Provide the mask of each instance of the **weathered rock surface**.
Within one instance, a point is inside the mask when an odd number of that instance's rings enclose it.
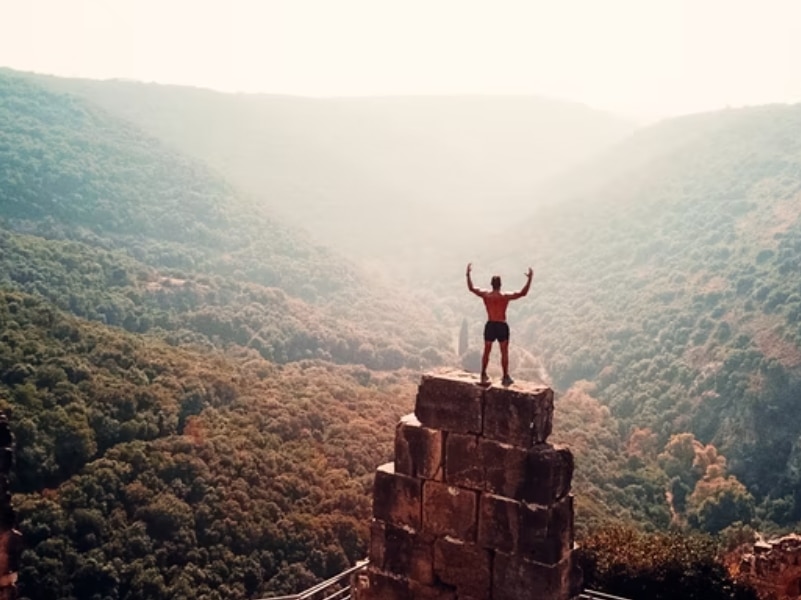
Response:
[[[557,503],[549,507],[531,505],[500,496],[482,493],[479,510],[477,542],[480,546],[506,553],[518,555],[546,564],[555,564],[570,554],[574,542],[573,497],[567,496]]]
[[[474,544],[449,537],[437,539],[434,549],[434,569],[439,580],[456,588],[458,598],[470,597],[475,598],[490,598],[492,556],[488,551]]]
[[[421,525],[422,515],[422,480],[395,473],[393,463],[388,463],[378,468],[375,475],[374,488],[373,516],[379,520],[391,524],[419,529]]]
[[[491,600],[518,600],[530,598],[540,600],[568,600],[574,595],[576,586],[572,579],[576,573],[571,556],[554,565],[547,565],[518,556],[496,553],[494,563],[492,593]]]
[[[423,487],[423,531],[439,536],[452,536],[459,540],[474,541],[476,533],[476,522],[478,499],[478,493],[471,490],[432,481],[426,481]]]
[[[357,574],[351,582],[355,600],[413,600],[410,591],[409,581],[404,577],[383,572],[371,566],[366,572]]]
[[[571,487],[574,464],[572,453],[567,447],[542,444],[526,449],[490,440],[479,436],[449,433],[446,437],[444,479],[446,483],[505,496],[530,503],[549,504],[559,500],[567,495]]]
[[[511,554],[516,552],[519,546],[520,527],[521,523],[520,516],[521,504],[515,500],[491,494],[482,494],[480,499],[478,536],[477,541],[480,546]]]
[[[395,443],[395,472],[417,478],[439,480],[443,480],[444,436],[442,431],[423,427],[414,415],[410,414],[403,417],[396,428]]]
[[[371,540],[369,558],[372,565],[383,571],[397,575],[406,576],[420,583],[429,584],[434,584],[433,561],[433,551],[434,537],[424,535],[408,527],[400,527],[378,521],[373,521],[371,529]]]
[[[526,477],[520,497],[528,502],[547,505],[557,501],[566,496],[570,492],[574,465],[574,459],[569,449],[563,446],[554,446],[547,444],[542,444],[534,447],[527,454]]]
[[[538,443],[544,443],[552,432],[553,406],[553,391],[546,387],[520,387],[501,388],[492,386],[486,390],[484,398],[484,417],[483,434],[486,438],[526,448]]]
[[[474,433],[478,434],[482,432],[482,421],[484,388],[478,385],[478,380],[473,376],[458,373],[439,376],[423,375],[416,398],[415,414],[423,426],[444,431],[462,433]]]
[[[484,466],[479,448],[479,436],[456,433],[448,433],[446,437],[445,452],[445,481],[450,484],[481,491],[485,485]]]
[[[573,496],[567,496],[559,502],[548,507],[543,507],[536,505],[525,505],[521,512],[521,526],[520,543],[517,549],[519,555],[546,564],[553,564],[560,561],[571,553],[574,541],[573,502]]]

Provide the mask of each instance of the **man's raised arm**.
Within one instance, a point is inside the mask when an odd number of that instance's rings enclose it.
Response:
[[[526,296],[530,288],[531,283],[533,276],[533,271],[530,266],[526,274],[527,280],[525,284],[521,290],[507,295],[507,297],[511,300]]]
[[[468,290],[473,293],[481,297],[483,297],[482,291],[474,287],[471,276],[472,263],[468,263],[466,270],[466,277]]]

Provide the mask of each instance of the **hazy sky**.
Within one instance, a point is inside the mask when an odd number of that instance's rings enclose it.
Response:
[[[537,94],[567,99],[638,116],[666,115],[732,105],[801,101],[801,0],[392,0],[0,0],[0,65],[22,70],[96,78],[124,78],[208,87],[223,90],[321,96],[448,93]]]

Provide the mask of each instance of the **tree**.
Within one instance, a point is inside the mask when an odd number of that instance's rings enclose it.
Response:
[[[717,533],[732,524],[738,522],[748,524],[753,520],[755,507],[754,498],[745,488],[742,484],[733,477],[729,477],[717,485],[714,490],[694,507],[689,512],[688,519],[691,525],[703,531],[710,533]]]
[[[469,346],[468,339],[468,323],[466,317],[462,322],[460,331],[459,335],[458,350],[458,355],[463,356],[467,351]]]
[[[609,593],[630,598],[646,598],[650,600],[757,600],[756,592],[746,585],[733,581],[724,567],[717,559],[717,548],[711,537],[706,536],[657,533],[649,534],[627,526],[612,526],[595,531],[581,542],[577,557],[584,573],[585,586]]]

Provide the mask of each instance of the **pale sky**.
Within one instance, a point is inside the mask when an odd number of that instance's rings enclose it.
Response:
[[[116,0],[0,0],[0,65],[20,70],[92,78],[122,78],[206,87],[220,90],[315,96],[414,94],[534,94],[576,101],[633,116],[652,117],[747,104],[801,102],[801,0]]]

